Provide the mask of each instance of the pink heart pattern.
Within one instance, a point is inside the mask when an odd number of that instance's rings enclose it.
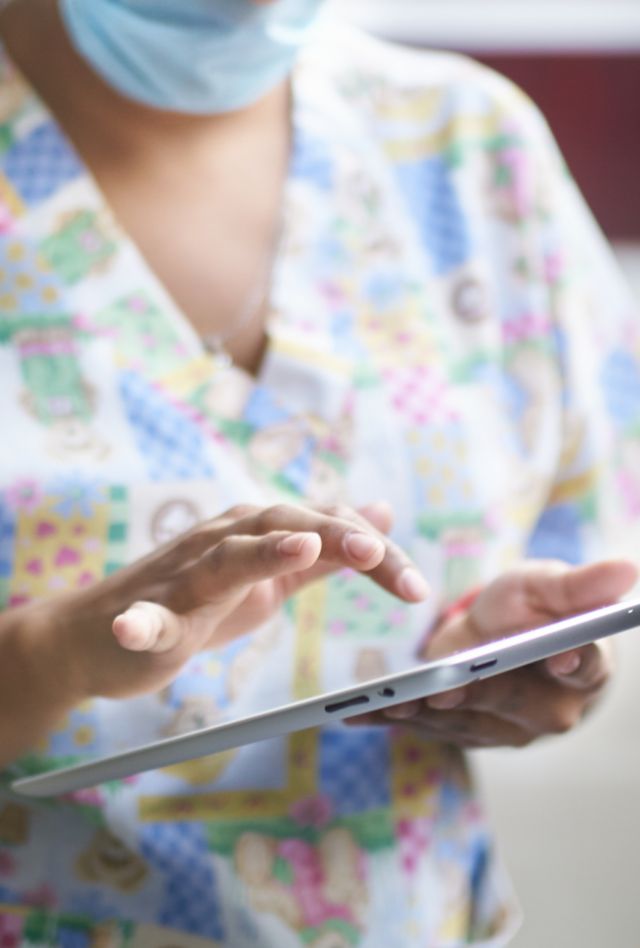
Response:
[[[80,562],[80,557],[77,551],[72,548],[67,546],[63,546],[58,550],[54,562],[57,567],[76,565]]]

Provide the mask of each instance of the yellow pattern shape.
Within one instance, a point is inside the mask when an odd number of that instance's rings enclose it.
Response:
[[[388,101],[382,100],[377,109],[379,116],[386,121],[393,122],[408,122],[420,126],[433,119],[442,105],[443,99],[440,90],[433,89],[425,90],[421,89],[415,92],[403,90],[403,94]]]
[[[216,366],[210,357],[202,356],[190,360],[173,371],[161,377],[163,384],[175,397],[186,397],[200,386],[210,383]]]
[[[142,821],[153,822],[180,820],[206,820],[221,819],[234,821],[277,818],[286,816],[297,799],[317,794],[318,754],[318,729],[293,733],[287,740],[287,771],[283,788],[274,790],[242,790],[191,794],[142,796],[138,802],[139,817]],[[326,584],[320,581],[297,596],[294,619],[296,635],[292,689],[293,700],[300,700],[317,694],[320,689],[320,657],[325,618]]]
[[[76,588],[91,577],[98,578],[103,575],[106,544],[109,524],[109,504],[95,504],[92,518],[76,515],[66,518],[60,515],[50,500],[32,511],[20,510],[17,514],[15,567],[10,588],[10,595],[25,596],[33,600],[50,596],[56,592]]]
[[[592,467],[576,477],[565,480],[555,486],[549,497],[549,504],[558,504],[574,500],[583,497],[593,490],[598,481],[600,474],[598,467]]]
[[[429,817],[434,814],[440,786],[440,771],[443,765],[443,752],[440,746],[422,739],[412,731],[399,729],[392,739],[392,790],[393,810],[395,818],[414,819]]]
[[[451,118],[439,129],[414,137],[389,141],[386,145],[386,153],[393,161],[420,161],[443,153],[448,146],[476,140],[482,141],[492,137],[499,133],[501,124],[501,115],[497,111],[481,116],[458,116]]]
[[[25,212],[25,206],[17,193],[5,175],[0,172],[0,206],[4,206],[8,212],[10,217],[15,218],[24,216]]]
[[[211,784],[222,775],[236,755],[236,750],[228,750],[219,753],[197,758],[173,765],[162,769],[164,773],[182,780],[194,786]]]

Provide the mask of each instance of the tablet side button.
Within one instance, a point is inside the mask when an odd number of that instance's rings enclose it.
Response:
[[[326,705],[325,709],[327,713],[332,713],[356,706],[369,703],[370,698],[366,695],[361,695],[356,697]]]
[[[471,664],[470,671],[475,673],[495,666],[498,660],[497,658],[493,658]]]

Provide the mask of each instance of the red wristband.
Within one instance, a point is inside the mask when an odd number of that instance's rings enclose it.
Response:
[[[468,611],[476,600],[483,588],[482,586],[473,587],[462,596],[444,608],[440,616],[440,623],[448,621]]]

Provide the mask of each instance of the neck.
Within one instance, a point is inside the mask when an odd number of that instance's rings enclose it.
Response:
[[[91,154],[100,155],[102,160],[121,160],[153,152],[160,142],[165,150],[173,144],[184,153],[185,147],[206,138],[208,152],[216,142],[221,161],[227,161],[236,149],[244,151],[255,136],[259,137],[276,123],[288,122],[289,99],[287,83],[283,83],[256,103],[235,112],[201,116],[156,110],[125,98],[109,86],[74,49],[59,14],[57,0],[15,0],[0,13],[0,36],[13,60],[66,130],[81,152],[90,160]]]

